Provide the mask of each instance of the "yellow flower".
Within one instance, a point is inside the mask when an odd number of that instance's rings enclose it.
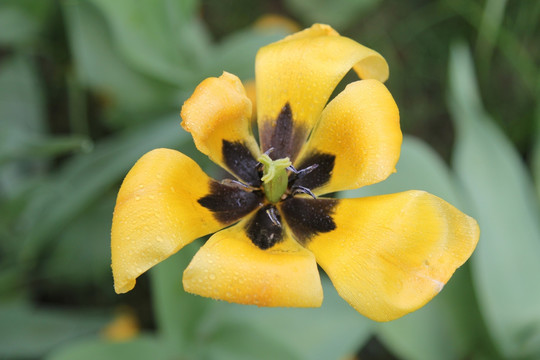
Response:
[[[123,293],[132,289],[138,276],[197,238],[217,231],[198,252],[184,273],[183,284],[186,291],[203,296],[244,304],[308,307],[320,306],[323,298],[317,263],[323,268],[341,296],[361,314],[378,321],[392,320],[421,307],[440,291],[456,269],[466,261],[476,246],[479,230],[476,221],[437,197],[422,191],[414,191],[356,199],[336,199],[320,197],[325,194],[368,185],[382,181],[395,171],[402,139],[397,106],[383,83],[388,77],[388,65],[380,54],[338,34],[329,26],[318,24],[260,49],[256,59],[257,120],[260,140],[260,148],[251,131],[251,104],[239,79],[230,73],[204,80],[182,107],[183,127],[192,134],[196,147],[236,178],[220,181],[209,178],[194,161],[176,150],[160,149],[149,152],[136,163],[125,179],[119,192],[112,227],[112,265],[116,292]],[[352,67],[362,80],[349,84],[344,91],[328,102],[337,84]]]
[[[125,341],[133,338],[139,334],[140,328],[138,320],[132,310],[126,309],[120,309],[114,319],[101,331],[102,335],[109,340],[114,341]]]

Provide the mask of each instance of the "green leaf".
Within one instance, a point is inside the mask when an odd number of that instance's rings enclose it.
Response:
[[[474,348],[481,333],[481,320],[474,296],[467,269],[458,270],[440,294],[423,308],[398,320],[382,324],[377,329],[377,334],[388,348],[405,359],[455,359],[464,357]],[[396,167],[397,172],[384,181],[367,187],[340,193],[341,198],[369,196],[399,192],[413,189],[424,190],[438,196],[459,208],[463,208],[463,197],[455,181],[454,175],[437,153],[421,140],[408,136],[404,136],[400,159]]]
[[[525,344],[531,344],[531,339],[537,338],[540,325],[540,283],[537,278],[540,273],[540,213],[529,176],[516,150],[489,118],[482,107],[476,83],[473,63],[468,49],[463,45],[457,45],[451,48],[450,67],[450,108],[458,131],[454,155],[454,167],[469,197],[473,213],[480,225],[481,237],[472,262],[473,277],[482,311],[495,342],[505,358],[519,358],[523,356],[540,357],[540,345],[524,354]]]
[[[63,347],[53,352],[46,357],[47,360],[71,360],[75,359],[80,360],[121,360],[125,359],[134,360],[146,360],[150,359],[157,360],[168,360],[176,358],[181,359],[180,355],[172,353],[160,340],[148,335],[142,335],[132,340],[120,342],[113,342],[102,339],[93,339],[76,342]]]
[[[16,55],[11,57],[7,57],[1,64],[0,71],[0,190],[0,196],[10,197],[15,194],[25,185],[25,181],[34,178],[43,171],[43,163],[39,161],[6,162],[11,155],[21,149],[21,144],[45,141],[45,128],[44,101],[40,82],[33,64],[26,56]]]
[[[69,288],[75,291],[90,286],[97,289],[112,289],[110,242],[110,235],[111,221],[117,192],[110,192],[98,197],[97,202],[88,207],[78,216],[68,223],[66,227],[60,232],[55,240],[55,244],[49,254],[44,260],[42,271],[47,279],[47,283],[55,285],[61,288]]]
[[[121,125],[133,125],[133,121],[149,121],[151,117],[142,117],[145,113],[160,111],[167,108],[178,107],[181,100],[175,95],[179,89],[149,77],[137,71],[120,56],[108,30],[107,24],[97,9],[85,0],[62,2],[71,49],[74,55],[78,79],[81,83],[99,91],[107,106],[106,110],[120,108],[121,112],[127,113],[133,116],[116,116],[115,121]],[[135,8],[139,7],[130,5],[129,8]]]
[[[153,304],[154,314],[159,332],[170,347],[180,351],[195,351],[197,343],[196,339],[200,328],[201,319],[206,313],[208,308],[215,302],[211,299],[194,296],[185,292],[181,286],[183,272],[200,246],[200,242],[194,242],[166,260],[155,266],[151,271]]]
[[[319,22],[330,24],[338,30],[343,29],[357,21],[380,2],[379,0],[290,0],[286,0],[285,3],[288,8],[305,23],[308,24]]]
[[[536,124],[537,128],[534,147],[532,157],[532,163],[531,165],[536,187],[536,190],[539,201],[540,199],[540,99],[537,104],[536,111]]]
[[[197,72],[198,64],[208,53],[208,38],[194,18],[197,7],[197,1],[173,0],[141,1],[135,7],[130,0],[89,0],[101,10],[112,30],[115,42],[125,59],[142,71],[163,81],[175,84],[182,84],[192,78],[193,72]]]
[[[43,247],[63,230],[65,226],[87,207],[108,191],[123,178],[131,166],[146,152],[159,147],[176,147],[184,141],[191,142],[186,132],[180,129],[178,115],[174,114],[150,124],[138,127],[97,143],[93,152],[72,157],[60,170],[53,174],[36,188],[32,201],[27,208],[18,225],[29,232],[21,235],[25,242],[20,242],[23,247],[22,256],[25,262],[35,260]],[[32,261],[26,265],[33,266]]]
[[[32,0],[3,0],[0,4],[0,45],[16,46],[30,43],[37,40],[52,10],[53,1],[47,0],[42,0],[38,1]]]
[[[533,153],[532,168],[534,179],[535,179],[536,191],[538,199],[540,199],[540,141],[537,141],[534,147]]]
[[[250,360],[254,359],[261,360],[273,360],[277,359],[298,360],[303,359],[289,349],[285,344],[275,340],[266,333],[255,328],[251,328],[243,324],[223,324],[220,328],[208,337],[205,344],[202,348],[201,354],[199,358],[210,360],[216,359],[225,360]]]
[[[374,323],[358,313],[343,300],[339,296],[327,278],[322,278],[325,298],[321,308],[312,309],[290,308],[263,308],[218,302],[208,315],[206,327],[210,327],[214,323],[216,328],[224,324],[244,325],[249,329],[258,330],[261,334],[260,339],[257,343],[263,342],[266,337],[277,341],[299,358],[308,360],[326,360],[341,359],[355,354],[363,344],[369,339]]]
[[[264,31],[252,28],[235,33],[227,37],[218,45],[213,50],[212,56],[208,58],[205,64],[205,73],[209,76],[221,75],[222,71],[227,71],[236,75],[242,79],[254,79],[255,59],[257,51],[263,46],[281,39],[287,34],[285,30],[275,29],[271,31]]]
[[[0,304],[0,358],[41,358],[45,353],[62,344],[82,336],[87,336],[95,333],[105,325],[107,319],[99,314],[82,313],[73,311],[46,309],[35,309],[24,303],[13,302]]]
[[[35,159],[41,159],[45,160],[60,155],[74,151],[88,151],[92,148],[92,144],[86,136],[75,135],[67,136],[51,136],[47,137],[26,135],[15,144],[12,144],[10,148],[4,149],[0,152],[0,166],[8,162],[16,160]]]
[[[485,2],[482,19],[478,33],[478,40],[477,50],[480,54],[484,64],[489,69],[490,59],[497,41],[504,17],[507,4],[507,0],[489,0]]]

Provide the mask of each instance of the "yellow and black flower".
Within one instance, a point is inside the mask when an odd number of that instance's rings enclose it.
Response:
[[[187,292],[246,305],[320,307],[323,297],[317,263],[324,269],[341,296],[363,315],[378,321],[392,320],[421,307],[440,291],[456,269],[469,258],[478,241],[479,231],[476,221],[437,197],[422,191],[414,191],[356,199],[338,199],[319,197],[325,194],[370,185],[383,180],[395,171],[402,141],[398,109],[390,93],[382,83],[388,76],[388,65],[380,54],[338,34],[328,26],[318,24],[260,49],[256,59],[256,98],[260,147],[254,137],[251,129],[252,105],[240,80],[230,73],[203,81],[182,107],[183,127],[192,134],[196,147],[235,177],[218,182],[208,177],[195,162],[178,151],[159,148],[143,156],[129,172],[119,192],[113,220],[112,237],[112,264],[116,292],[123,293],[132,289],[138,276],[197,238],[217,231],[198,252],[184,273],[183,284]],[[336,86],[352,67],[362,80],[351,83],[328,103]]]

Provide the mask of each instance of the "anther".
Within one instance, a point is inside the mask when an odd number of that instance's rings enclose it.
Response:
[[[309,189],[308,188],[303,186],[296,185],[291,188],[293,196],[300,193],[309,195],[313,198],[316,199],[316,195]]]
[[[268,216],[274,225],[281,227],[281,223],[278,218],[276,213],[276,209],[274,207],[270,207],[270,208],[266,210],[266,212]]]
[[[233,179],[222,179],[220,183],[224,185],[230,186],[236,188],[251,192],[255,190],[257,190],[256,189],[241,182]]]
[[[300,170],[298,170],[293,166],[292,165],[287,168],[287,170],[289,170],[295,174],[297,175],[301,175],[309,173],[314,170],[318,167],[318,164],[314,164]]]

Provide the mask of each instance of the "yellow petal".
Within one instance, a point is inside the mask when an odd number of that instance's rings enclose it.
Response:
[[[140,333],[140,327],[138,319],[133,311],[125,310],[121,310],[115,316],[112,321],[108,324],[102,329],[101,333],[107,340],[112,341],[125,341],[133,338]]]
[[[257,174],[256,167],[259,154],[258,146],[252,134],[251,123],[252,106],[241,82],[237,77],[225,71],[219,78],[208,78],[198,85],[191,97],[184,103],[181,113],[183,128],[192,134],[197,149],[208,156],[215,162],[242,180],[253,185],[261,185]]]
[[[248,97],[251,102],[252,106],[252,112],[251,121],[254,122],[256,121],[256,88],[255,81],[256,80],[252,79],[244,82],[243,83],[246,93],[247,98]]]
[[[261,30],[270,30],[281,29],[285,30],[289,33],[300,31],[301,29],[298,23],[291,19],[280,15],[274,14],[266,14],[257,19],[254,24],[254,28]]]
[[[395,194],[356,199],[340,200],[333,215],[336,226],[334,231],[317,234],[307,244],[308,249],[314,252],[318,262],[329,276],[341,296],[360,313],[376,321],[389,321],[400,317],[419,308],[440,292],[455,270],[469,258],[477,243],[479,236],[479,229],[476,221],[437,197],[421,191],[409,191]]]
[[[208,241],[197,253],[184,273],[183,280],[184,289],[188,292],[207,297],[243,304],[273,307],[317,307],[321,305],[323,297],[322,288],[316,263],[313,254],[298,244],[288,236],[284,237],[283,241],[266,250],[262,250],[253,244],[246,234],[246,221],[232,227],[221,231],[213,235]]]
[[[276,130],[277,119],[288,103],[292,116],[292,130],[287,140],[295,143],[290,150],[289,156],[293,161],[298,149],[297,145],[303,142],[318,119],[331,94],[344,75],[353,67],[361,78],[373,78],[384,82],[388,76],[388,65],[380,54],[348,38],[341,36],[329,26],[317,24],[310,28],[287,37],[280,41],[261,48],[256,56],[256,76],[258,121],[261,144],[264,152],[271,147],[278,148],[272,140],[272,135]]]
[[[209,194],[211,180],[193,160],[179,152],[167,149],[157,149],[146,154],[135,164],[126,177],[119,191],[113,218],[111,237],[112,267],[116,293],[124,293],[135,287],[135,279],[154,265],[170,256],[195,239],[206,234],[216,231],[225,226],[215,218],[210,210],[199,204],[197,200]]]
[[[402,134],[400,129],[398,108],[390,93],[383,84],[376,80],[361,80],[348,85],[345,90],[330,102],[324,110],[320,120],[295,165],[298,170],[314,164],[320,165],[294,184],[308,187],[316,193],[321,194],[356,188],[382,181],[395,171],[395,166],[399,158],[402,139]],[[333,161],[333,165],[325,163],[323,157],[328,163]]]

